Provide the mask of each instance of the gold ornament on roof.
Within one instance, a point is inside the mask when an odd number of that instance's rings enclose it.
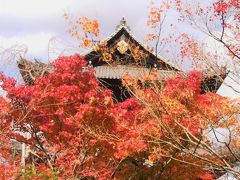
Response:
[[[121,54],[125,54],[126,52],[129,48],[129,44],[123,40],[121,40],[121,41],[117,43],[117,49]]]

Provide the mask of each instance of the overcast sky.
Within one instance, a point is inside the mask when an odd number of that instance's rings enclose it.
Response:
[[[67,33],[68,25],[63,16],[64,12],[67,12],[73,16],[78,17],[85,16],[98,19],[100,23],[101,37],[103,38],[112,33],[119,22],[122,16],[125,16],[134,33],[138,38],[142,39],[144,32],[144,25],[146,28],[146,24],[149,1],[147,0],[100,0],[102,1],[96,0],[0,0],[0,21],[1,25],[0,32],[0,48],[8,48],[15,44],[21,45],[23,44],[28,47],[28,51],[27,56],[32,58],[45,59],[48,57],[48,43],[51,38],[56,37],[63,39],[72,43],[72,40]]]

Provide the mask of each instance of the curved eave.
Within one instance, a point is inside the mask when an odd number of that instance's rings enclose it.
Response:
[[[25,83],[29,84],[33,84],[36,77],[45,75],[47,73],[53,69],[47,64],[41,62],[35,61],[37,62],[33,62],[23,59],[22,59],[16,63],[19,69],[21,75]]]

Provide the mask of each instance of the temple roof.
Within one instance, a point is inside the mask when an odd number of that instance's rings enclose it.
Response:
[[[184,72],[180,71],[172,65],[165,59],[158,55],[156,56],[141,44],[130,32],[130,28],[127,24],[125,19],[123,18],[120,23],[117,27],[115,32],[105,40],[107,43],[107,48],[112,49],[119,51],[127,51],[124,48],[128,47],[127,43],[134,46],[138,46],[144,53],[148,55],[144,62],[139,64],[133,60],[131,56],[129,58],[122,54],[118,52],[114,52],[116,58],[121,58],[117,60],[114,60],[118,62],[108,63],[99,59],[101,55],[97,52],[95,50],[91,50],[84,54],[86,59],[90,65],[83,69],[93,68],[95,71],[96,77],[100,79],[122,79],[127,73],[134,78],[148,74],[153,70],[156,71],[159,79],[166,79],[176,77],[180,73],[185,74]],[[25,82],[29,84],[33,84],[36,77],[38,76],[42,76],[54,70],[52,64],[45,64],[38,61],[32,62],[25,59],[21,59],[18,63],[19,70]],[[202,84],[202,88],[204,92],[209,91],[216,92],[221,85],[227,74],[226,68],[225,70],[209,74],[209,72],[203,72],[203,76],[204,80]],[[123,49],[118,49],[116,50],[116,46],[119,42],[123,44]]]
[[[176,71],[162,70],[145,68],[141,67],[133,67],[121,65],[114,66],[110,66],[102,65],[103,66],[90,67],[86,67],[85,70],[89,68],[93,68],[95,72],[97,78],[102,79],[121,79],[127,74],[134,78],[138,78],[145,75],[149,74],[151,70],[155,70],[158,77],[158,79],[163,80],[176,77],[180,72]],[[53,66],[48,64],[46,64],[39,62],[32,62],[24,59],[20,59],[22,60],[18,61],[18,66],[21,74],[25,82],[29,84],[33,84],[36,77],[38,76],[42,76],[52,71],[53,71]],[[203,72],[203,79],[202,86],[203,92],[209,91],[213,92],[217,91],[228,74],[226,70],[223,70],[217,73],[215,73]],[[182,75],[186,75],[187,74],[182,72],[181,71]]]
[[[89,68],[93,68],[95,72],[97,78],[119,79],[121,79],[127,74],[128,74],[134,78],[137,78],[146,75],[150,73],[151,69],[147,68],[139,67],[133,67],[121,65],[114,66],[102,65],[103,66],[89,67],[84,68],[85,70]],[[39,62],[32,62],[25,59],[20,59],[22,60],[18,61],[18,66],[21,74],[25,82],[32,84],[36,77],[39,76],[45,75],[45,74],[50,72],[53,70],[53,66],[50,64],[46,64]],[[172,78],[175,77],[178,72],[177,71],[161,70],[157,70],[156,68],[157,75],[162,79]]]

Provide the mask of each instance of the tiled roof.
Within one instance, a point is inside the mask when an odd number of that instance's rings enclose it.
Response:
[[[149,74],[151,70],[147,68],[139,67],[135,67],[120,65],[116,65],[118,66],[100,66],[94,67],[94,68],[96,75],[97,78],[101,78],[116,79],[121,79],[127,74],[134,78],[140,77]],[[159,79],[163,79],[172,78],[176,76],[178,72],[174,71],[158,70],[154,70],[158,72],[157,73]]]

